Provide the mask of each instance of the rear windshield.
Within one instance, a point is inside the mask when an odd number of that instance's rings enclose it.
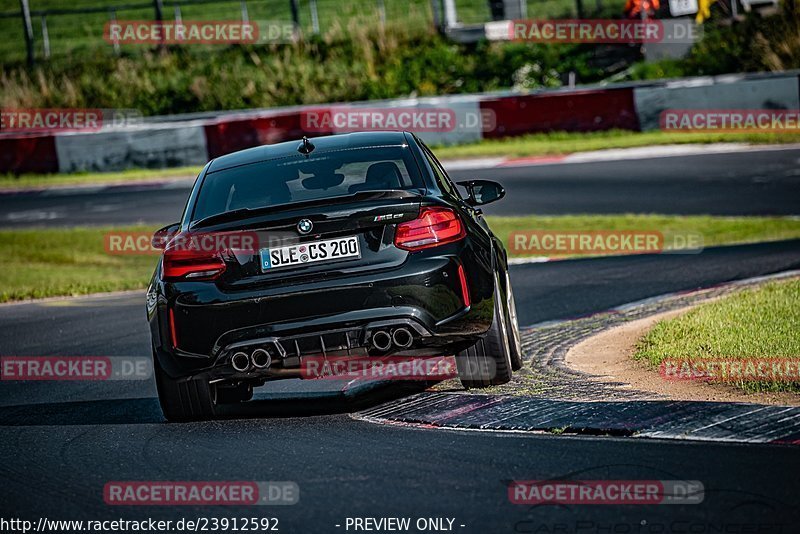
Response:
[[[255,163],[211,173],[205,179],[198,194],[192,219],[194,221],[229,211],[244,208],[252,209],[316,199],[351,195],[362,191],[383,190],[424,190],[425,186],[409,148],[396,146],[365,148],[315,153],[307,158],[301,155]]]

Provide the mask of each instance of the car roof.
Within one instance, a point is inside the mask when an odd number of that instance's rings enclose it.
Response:
[[[399,131],[370,131],[322,136],[308,139],[315,147],[315,151],[328,151],[363,148],[379,146],[400,146],[408,143],[405,132]],[[298,139],[271,145],[265,145],[243,150],[222,156],[213,160],[208,167],[207,174],[238,166],[279,158],[302,155],[297,151],[303,139]]]

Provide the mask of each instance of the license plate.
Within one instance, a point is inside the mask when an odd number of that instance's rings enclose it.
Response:
[[[263,271],[275,268],[295,266],[351,258],[360,258],[359,240],[357,236],[350,236],[341,238],[317,241],[282,247],[260,249],[261,266]]]

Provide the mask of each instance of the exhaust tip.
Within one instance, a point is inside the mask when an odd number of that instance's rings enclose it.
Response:
[[[259,348],[254,350],[251,356],[251,362],[255,368],[262,369],[270,366],[272,359],[269,353],[265,349]]]
[[[388,350],[391,346],[392,342],[392,339],[388,332],[382,330],[378,330],[372,334],[372,344],[377,350],[384,351]]]
[[[406,348],[410,347],[413,342],[413,337],[411,333],[408,329],[404,328],[399,328],[394,331],[392,335],[392,339],[395,345],[401,348]]]
[[[236,352],[231,358],[231,364],[234,369],[239,372],[244,372],[249,368],[250,364],[250,359],[246,353],[242,352]]]

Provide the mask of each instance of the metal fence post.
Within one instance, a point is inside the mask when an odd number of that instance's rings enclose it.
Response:
[[[289,0],[290,4],[292,19],[296,29],[299,30],[300,28],[298,0]]]
[[[155,13],[155,20],[158,22],[161,29],[160,33],[161,41],[158,48],[163,49],[165,45],[164,43],[163,20],[163,0],[153,0]]]
[[[385,26],[386,20],[386,11],[385,4],[384,0],[377,0],[378,6],[379,17],[381,25],[381,26]]]
[[[312,32],[315,34],[319,34],[320,32],[317,4],[316,0],[309,0],[309,4],[312,24]]]
[[[443,27],[441,15],[441,0],[430,0],[434,26],[439,32],[443,32]]]
[[[114,38],[113,41],[113,47],[115,55],[120,56],[120,45],[118,39]],[[115,24],[117,20],[116,15],[116,10],[112,9],[110,11],[110,18],[112,25]]]
[[[34,40],[32,24],[30,10],[28,0],[20,0],[21,11],[24,29],[27,53],[27,61],[29,66],[34,66]]]
[[[583,1],[581,0],[576,0],[576,4],[577,16],[578,19],[583,19],[584,12],[583,5]]]
[[[445,29],[455,25],[457,22],[457,12],[454,0],[444,0],[444,23]]]
[[[49,59],[51,55],[50,47],[49,34],[47,24],[46,15],[41,15],[41,24],[42,32],[43,46],[44,58]]]

